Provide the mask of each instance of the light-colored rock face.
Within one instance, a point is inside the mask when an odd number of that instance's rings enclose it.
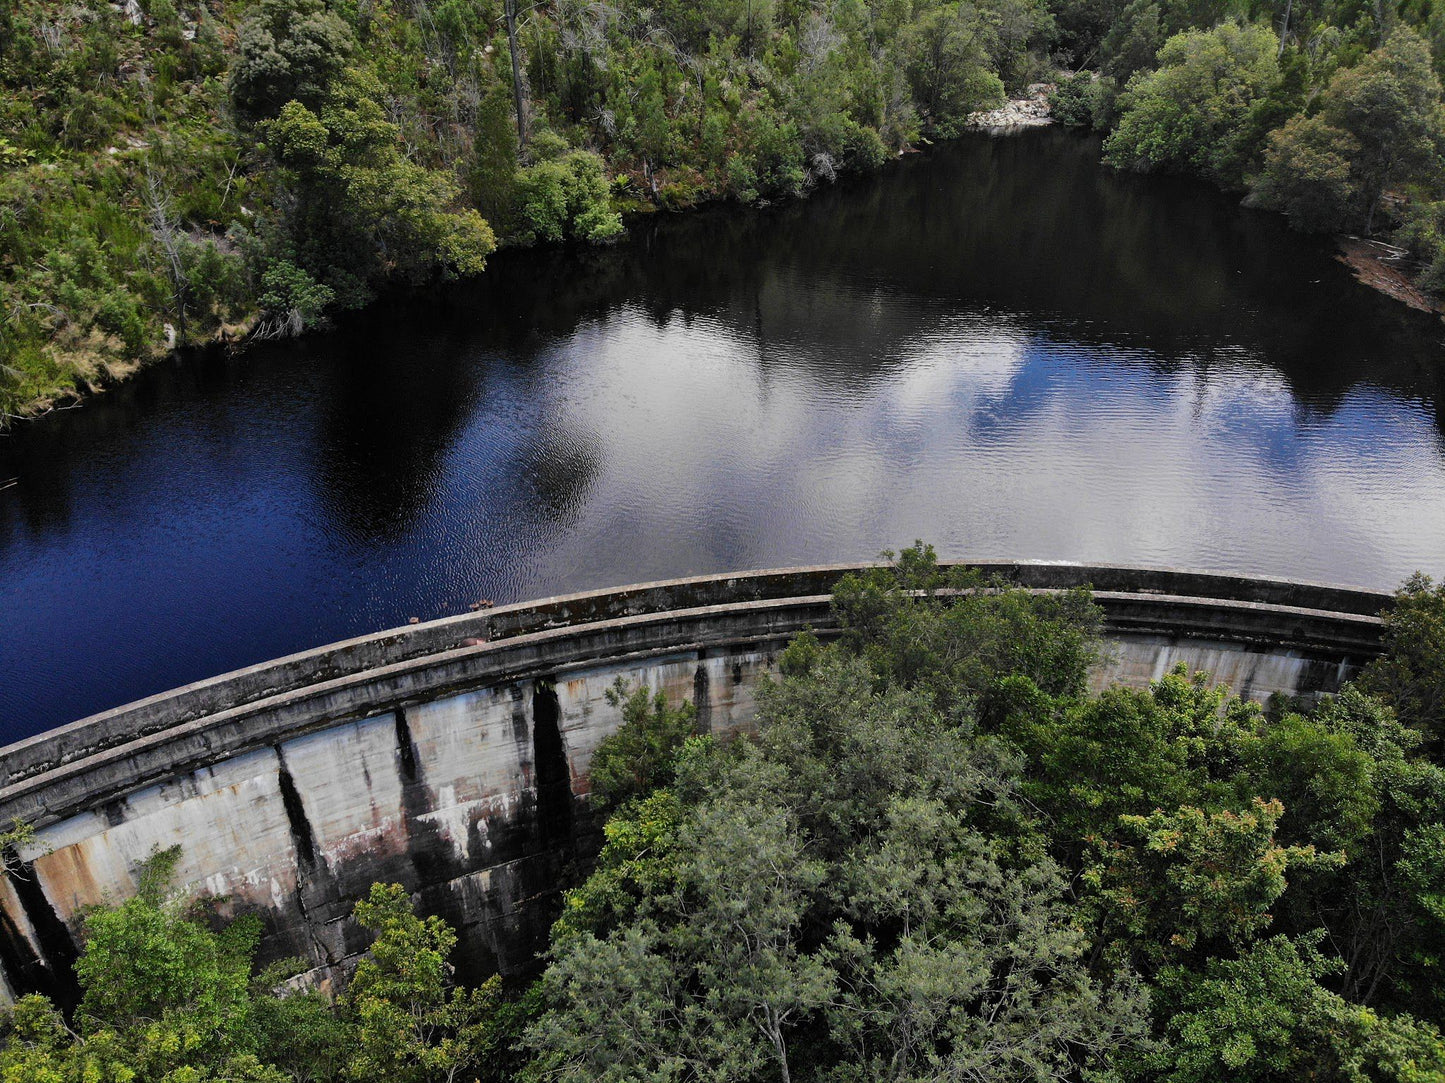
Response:
[[[699,730],[729,734],[752,726],[761,680],[774,670],[775,654],[802,620],[787,620],[788,606],[754,609],[740,604],[730,617],[718,605],[658,617],[686,646],[669,645],[630,617],[605,632],[518,651],[521,672],[494,672],[475,688],[411,697],[418,683],[403,684],[406,696],[344,720],[307,716],[290,705],[293,730],[272,741],[274,722],[262,719],[263,744],[113,797],[39,827],[35,845],[22,856],[33,864],[28,880],[0,884],[0,1001],[61,979],[86,907],[131,896],[140,864],[158,850],[179,847],[176,881],[181,890],[218,900],[222,914],[258,913],[264,921],[263,960],[300,954],[323,981],[367,945],[349,918],[353,905],[377,880],[402,882],[426,911],[440,914],[460,930],[464,977],[528,970],[554,916],[566,877],[587,866],[600,840],[590,808],[588,773],[595,748],[621,721],[605,694],[617,679],[698,704]],[[1306,615],[1315,629],[1312,649],[1297,636],[1277,648],[1260,642],[1268,605],[1237,600],[1217,604],[1160,593],[1118,593],[1102,601],[1113,628],[1111,654],[1094,672],[1095,688],[1115,683],[1142,688],[1181,661],[1258,700],[1276,692],[1307,695],[1336,689],[1362,659],[1359,615],[1339,617],[1340,634],[1332,639],[1330,613],[1293,604],[1275,606],[1292,628]],[[812,624],[820,611],[813,597],[801,611]],[[193,755],[195,722],[179,747]],[[365,679],[348,694],[366,704]],[[1219,638],[1220,627],[1243,628],[1234,638]]]
[[[1055,88],[1054,84],[1039,83],[1028,86],[1026,97],[1007,101],[996,109],[972,113],[968,119],[968,126],[974,129],[1001,133],[1021,130],[1027,128],[1048,126],[1054,123],[1048,98]]]

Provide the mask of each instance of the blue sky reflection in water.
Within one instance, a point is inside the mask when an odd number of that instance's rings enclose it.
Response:
[[[680,574],[866,557],[922,536],[949,554],[1172,564],[1391,587],[1416,567],[1445,574],[1444,327],[1360,288],[1322,246],[1196,185],[1114,176],[1098,168],[1090,142],[1049,131],[1010,141],[969,140],[869,181],[759,214],[723,210],[645,225],[626,246],[602,253],[521,253],[496,259],[488,280],[377,309],[326,337],[155,370],[112,396],[0,440],[0,523],[0,739],[8,740],[187,681],[356,633],[460,610],[481,597],[504,601]]]

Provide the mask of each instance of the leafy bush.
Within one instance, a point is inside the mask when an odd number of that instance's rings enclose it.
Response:
[[[1253,191],[1260,205],[1284,212],[1293,227],[1306,232],[1331,232],[1343,227],[1358,204],[1358,184],[1352,175],[1351,162],[1360,149],[1357,141],[1350,135],[1330,125],[1320,116],[1293,118],[1282,128],[1271,133],[1266,151],[1264,173]]]
[[[889,156],[880,136],[874,129],[866,127],[844,114],[836,113],[828,116],[815,126],[813,136],[820,152],[827,154],[837,169],[850,172],[869,172],[881,166]]]
[[[1252,110],[1266,101],[1282,80],[1277,58],[1278,39],[1268,27],[1225,23],[1211,30],[1183,32],[1169,39],[1160,50],[1158,70],[1132,78],[1120,101],[1121,114],[1117,128],[1105,142],[1105,159],[1116,167],[1142,170],[1155,169],[1197,174],[1231,188],[1243,184],[1244,166],[1258,149],[1242,142],[1253,134],[1247,121]]]
[[[558,158],[543,161],[520,172],[516,178],[521,215],[532,237],[550,242],[574,239],[595,243],[610,240],[623,232],[620,216],[610,208],[608,186],[600,157],[587,151],[572,151]]]
[[[1089,128],[1094,124],[1094,104],[1097,94],[1095,77],[1089,72],[1079,72],[1059,82],[1049,99],[1051,116],[1060,123],[1067,126]]]
[[[1394,605],[1385,613],[1385,653],[1368,666],[1360,682],[1363,689],[1374,694],[1393,708],[1402,723],[1418,730],[1437,747],[1445,743],[1445,582],[1437,585],[1427,576],[1418,574],[1410,578],[1397,593]]]
[[[340,73],[355,43],[349,27],[326,7],[324,0],[261,0],[240,24],[237,42],[237,56],[229,78],[229,90],[239,114],[253,120],[275,116],[287,102],[296,101],[313,108],[319,106],[333,78]]]
[[[621,710],[622,722],[617,731],[602,740],[593,753],[589,769],[592,793],[602,808],[609,809],[671,783],[673,760],[687,738],[693,734],[696,721],[696,709],[686,702],[679,708],[670,708],[665,692],[650,693],[643,686],[631,690],[621,677],[605,693],[609,704]]]
[[[1422,285],[1437,292],[1445,293],[1445,199],[1431,202],[1416,203],[1407,210],[1405,220],[1396,235],[1396,241],[1406,246],[1413,255],[1425,265],[1421,278]]]
[[[277,260],[269,265],[262,274],[260,301],[263,312],[282,321],[293,332],[320,324],[326,310],[336,299],[332,289],[314,280],[306,271],[287,260]]]
[[[746,110],[739,119],[749,150],[730,157],[727,163],[727,174],[730,186],[737,198],[745,202],[796,195],[802,190],[806,175],[803,150],[797,126],[788,121],[780,121],[761,110]]]

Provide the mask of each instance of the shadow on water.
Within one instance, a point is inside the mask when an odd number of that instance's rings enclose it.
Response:
[[[82,409],[57,414],[0,441],[0,523],[0,738],[8,739],[217,671],[490,597],[496,601],[664,575],[804,560],[861,558],[921,533],[951,550],[1039,557],[1179,563],[1384,584],[1445,552],[1445,327],[1356,284],[1325,242],[1289,233],[1278,219],[1190,181],[1117,175],[1098,166],[1098,141],[1048,129],[1006,139],[968,138],[795,202],[754,212],[725,207],[640,222],[615,249],[500,253],[483,279],[380,303],[324,336],[167,362]]]

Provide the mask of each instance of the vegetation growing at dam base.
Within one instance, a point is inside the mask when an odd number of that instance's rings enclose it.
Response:
[[[1431,1080],[1445,1075],[1445,1043],[1436,1027],[1445,993],[1439,946],[1445,939],[1445,588],[1414,578],[1387,617],[1386,652],[1354,685],[1312,707],[1277,701],[1262,709],[1177,670],[1144,691],[1086,692],[1086,674],[1101,648],[1098,613],[1087,590],[1048,595],[990,585],[971,572],[943,572],[922,546],[903,552],[894,567],[846,577],[833,596],[843,635],[828,645],[804,633],[781,655],[779,678],[762,693],[755,735],[726,741],[692,735],[692,708],[619,688],[620,729],[596,751],[595,800],[611,813],[594,872],[567,895],[540,978],[525,989],[457,988],[446,964],[455,939],[440,920],[418,918],[401,888],[378,884],[355,914],[376,942],[335,1003],[286,987],[284,969],[253,974],[254,925],[217,926],[203,909],[167,895],[165,856],[150,864],[136,899],[91,913],[77,973],[83,995],[71,1013],[28,997],[6,1019],[0,1077],[8,1081],[709,1079],[720,1080]]]

